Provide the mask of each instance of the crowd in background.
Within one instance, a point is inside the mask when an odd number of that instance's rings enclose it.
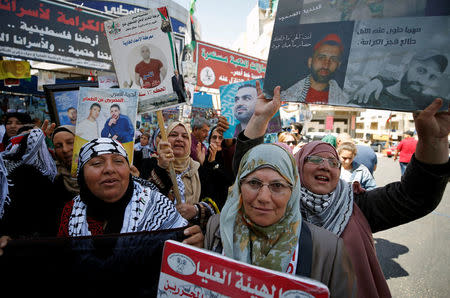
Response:
[[[431,212],[441,200],[449,175],[448,147],[449,113],[437,113],[442,102],[437,100],[415,118],[418,138],[408,159],[402,181],[377,188],[373,175],[377,165],[376,154],[356,145],[347,133],[336,137],[328,136],[322,141],[306,142],[302,135],[302,124],[295,123],[286,131],[280,133],[276,144],[262,144],[269,121],[280,107],[280,90],[275,87],[273,100],[266,100],[257,84],[258,96],[257,106],[259,113],[252,116],[246,128],[237,138],[223,139],[223,133],[229,126],[225,117],[219,115],[215,126],[199,116],[188,124],[176,121],[165,124],[166,140],[160,130],[137,132],[133,157],[129,156],[120,142],[109,138],[97,138],[83,145],[78,154],[76,177],[71,174],[75,133],[73,125],[56,126],[46,121],[38,128],[25,113],[6,114],[4,135],[0,147],[0,255],[10,239],[54,236],[71,237],[159,230],[185,227],[186,243],[212,250],[241,261],[284,272],[311,277],[328,285],[332,296],[385,297],[391,295],[375,253],[372,233],[407,223]],[[399,150],[402,164],[402,151],[412,148],[411,144],[401,144]]]

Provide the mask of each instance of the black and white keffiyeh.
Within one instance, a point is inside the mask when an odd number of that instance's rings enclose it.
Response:
[[[303,218],[308,222],[324,228],[333,233],[340,236],[347,224],[353,211],[353,192],[351,184],[348,183],[341,179],[340,179],[336,189],[330,194],[321,195],[313,193],[304,187],[301,187],[300,196],[300,201],[302,208],[300,208]]]
[[[53,181],[57,173],[56,165],[51,155],[45,142],[45,134],[41,129],[37,128],[18,136],[15,138],[21,139],[26,136],[26,148],[23,155],[18,159],[11,159],[12,156],[17,154],[23,145],[22,142],[17,143],[13,139],[11,142],[2,154],[8,174],[18,167],[24,164],[34,166],[45,176],[47,176]]]
[[[81,147],[79,154],[77,172],[77,176],[81,168],[90,160],[95,157],[106,154],[120,154],[129,162],[127,153],[123,146],[117,141],[113,139],[109,138],[99,138],[90,141]]]
[[[122,229],[120,233],[138,232],[145,231],[150,231],[183,227],[187,225],[187,221],[179,214],[174,205],[169,199],[157,191],[157,188],[151,183],[138,178],[133,178],[133,195],[125,210]],[[74,200],[72,211],[69,221],[68,231],[70,236],[91,236],[88,226],[87,215],[87,206],[78,195]]]

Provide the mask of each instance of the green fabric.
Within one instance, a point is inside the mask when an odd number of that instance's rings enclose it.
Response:
[[[224,254],[237,260],[270,269],[285,272],[295,251],[300,234],[301,224],[301,218],[299,201],[300,195],[300,183],[296,164],[293,156],[282,147],[272,144],[262,144],[253,148],[243,156],[236,179],[229,193],[220,217],[220,230]],[[259,226],[251,222],[244,212],[241,201],[239,181],[254,171],[265,167],[269,167],[275,170],[293,186],[292,193],[287,205],[285,215],[276,223],[267,227]]]
[[[321,141],[326,142],[330,144],[334,147],[336,148],[337,144],[337,138],[334,136],[330,134],[323,137]]]

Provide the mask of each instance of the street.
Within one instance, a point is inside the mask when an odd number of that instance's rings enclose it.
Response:
[[[444,196],[438,208],[428,215],[416,221],[385,231],[379,232],[373,235],[379,260],[393,297],[448,297],[450,286],[450,200],[450,187],[447,186]],[[379,155],[377,169],[374,174],[378,187],[400,179],[400,169],[398,161],[394,162],[393,158],[389,158]]]

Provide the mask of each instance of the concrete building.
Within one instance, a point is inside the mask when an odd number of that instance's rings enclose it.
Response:
[[[365,110],[356,120],[356,124],[355,137],[360,139],[373,140],[385,140],[387,137],[394,141],[398,141],[401,140],[403,133],[409,130],[414,131],[415,129],[412,113],[396,112],[377,110]]]

